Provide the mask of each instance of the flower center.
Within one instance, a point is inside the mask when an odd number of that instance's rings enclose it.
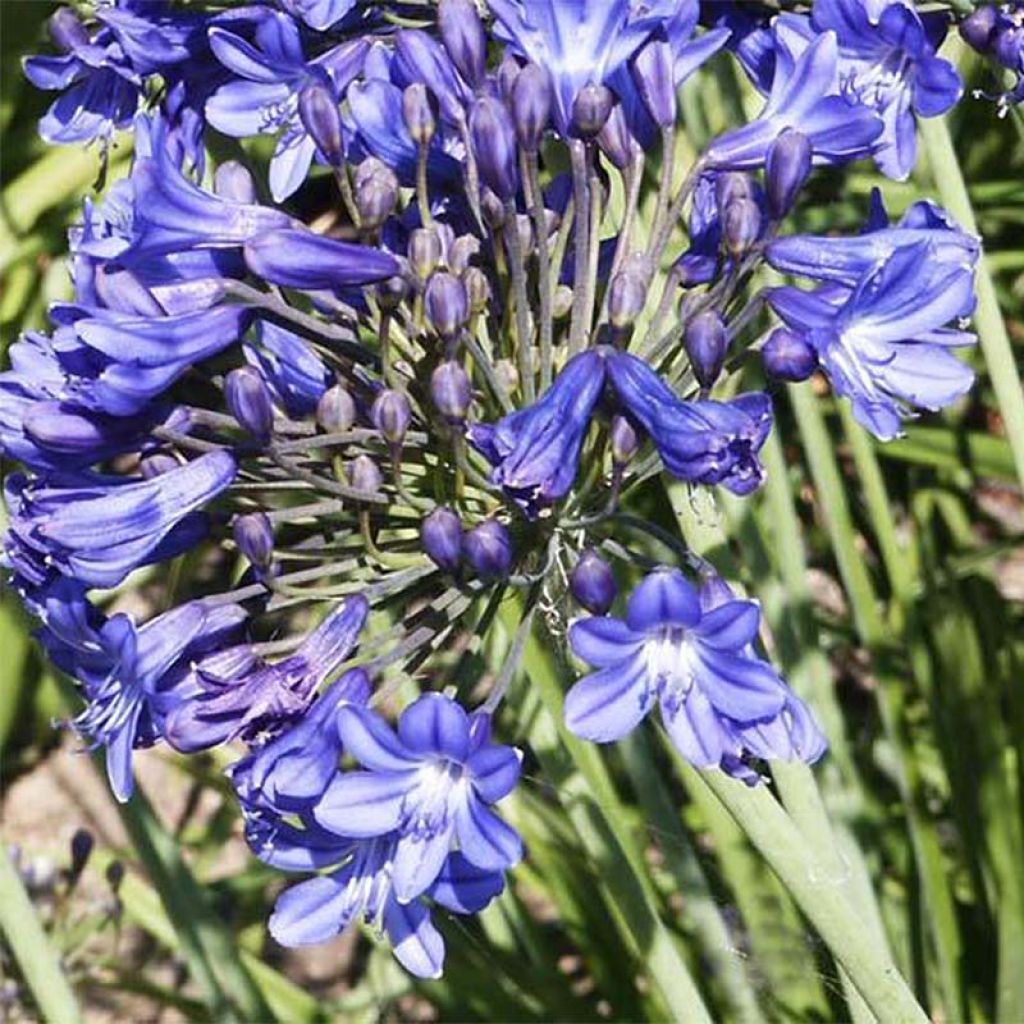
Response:
[[[419,771],[418,784],[408,797],[402,829],[405,833],[421,839],[431,838],[445,828],[448,822],[448,812],[453,791],[456,787],[465,785],[464,769],[462,765],[448,759],[439,759],[425,764]]]
[[[681,706],[696,683],[696,677],[692,644],[687,639],[686,631],[679,627],[663,627],[653,634],[645,647],[647,677],[653,684],[667,710],[674,711]]]

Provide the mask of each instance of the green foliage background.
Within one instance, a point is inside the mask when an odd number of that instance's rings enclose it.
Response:
[[[833,752],[815,771],[835,832],[824,829],[803,775],[776,780],[789,809],[829,872],[804,880],[804,895],[840,890],[855,903],[868,941],[887,949],[934,1020],[1024,1021],[1024,416],[1019,384],[1024,336],[1024,150],[1019,119],[998,120],[992,103],[966,98],[945,125],[930,121],[923,133],[924,156],[910,183],[887,183],[865,168],[816,176],[796,221],[801,230],[857,231],[872,186],[880,184],[894,214],[921,196],[940,199],[963,221],[974,216],[988,252],[977,324],[984,345],[972,357],[980,378],[972,398],[945,417],[927,417],[896,444],[877,446],[826,393],[809,384],[777,392],[778,428],[767,450],[769,485],[756,499],[695,504],[684,490],[656,484],[632,498],[637,511],[682,536],[763,601],[778,660],[795,688],[813,705],[831,738]],[[127,869],[113,905],[56,883],[35,901],[44,930],[32,933],[40,985],[8,955],[2,961],[14,1014],[34,1015],[31,993],[45,991],[53,948],[60,952],[86,1016],[297,1021],[438,1018],[449,1020],[661,1020],[677,1016],[670,992],[652,982],[660,957],[685,961],[717,1019],[789,1021],[873,1019],[860,1001],[844,1002],[841,974],[794,899],[797,889],[779,882],[700,776],[680,766],[653,730],[601,754],[570,739],[551,714],[571,674],[547,643],[531,639],[509,729],[528,749],[527,779],[508,811],[530,850],[510,889],[479,921],[443,920],[450,956],[444,981],[416,984],[374,942],[338,948],[318,976],[301,955],[284,956],[266,937],[263,923],[281,879],[249,859],[225,873],[225,849],[238,846],[237,824],[217,758],[171,761],[157,791],[119,810],[129,842],[119,849],[100,843],[86,871],[104,893],[104,870],[116,859]],[[48,101],[21,80],[19,56],[39,48],[50,4],[5,0],[0,6],[0,179],[2,183],[0,327],[4,348],[24,329],[43,328],[47,303],[68,293],[64,233],[98,175],[94,152],[45,148],[34,127]],[[6,595],[0,605],[0,764],[4,785],[4,843],[24,839],[9,828],[17,784],[68,753],[49,723],[75,706],[66,686],[43,665],[15,602]],[[751,102],[726,61],[686,85],[683,159]],[[989,87],[988,71],[952,45],[971,87]],[[113,153],[107,181],[123,173],[128,154],[123,145]],[[64,847],[44,843],[25,852],[66,861]]]

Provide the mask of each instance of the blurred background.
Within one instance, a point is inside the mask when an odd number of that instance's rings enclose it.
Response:
[[[771,486],[753,500],[700,509],[670,493],[689,540],[762,599],[775,641],[774,655],[830,733],[832,754],[817,770],[849,870],[870,885],[864,905],[878,905],[878,932],[935,1020],[1024,1020],[1024,502],[992,381],[977,350],[978,388],[953,413],[911,426],[906,439],[883,447],[870,440],[817,382],[777,393],[778,428],[768,452]],[[531,773],[510,811],[530,850],[509,892],[476,922],[444,921],[450,959],[443,982],[413,982],[373,940],[351,933],[322,948],[286,953],[267,939],[263,923],[282,880],[248,856],[217,756],[180,760],[159,749],[136,759],[144,797],[121,809],[72,731],[53,727],[76,711],[73,690],[42,661],[15,599],[5,592],[0,603],[0,828],[91,1020],[664,1020],[665,1013],[599,895],[602,871],[564,810],[573,793],[573,774]],[[606,757],[622,822],[641,852],[657,907],[726,1019],[805,1021],[835,1019],[840,989],[833,964],[741,833],[694,788],[678,786],[654,737],[633,741]],[[970,90],[949,121],[953,158],[943,131],[931,132],[913,180],[895,185],[863,167],[816,175],[795,221],[799,230],[855,232],[865,217],[871,188],[880,185],[893,215],[925,196],[954,208],[962,174],[1019,370],[1024,362],[1024,148],[1020,116],[997,117],[996,106],[969,93],[993,88],[989,70],[953,45]],[[56,4],[5,0],[0,5],[0,354],[24,330],[45,329],[47,304],[69,296],[64,234],[101,174],[95,151],[44,147],[34,126],[51,99],[22,80],[19,57],[48,48],[44,23]],[[695,145],[728,123],[751,99],[729,61],[717,61],[685,86],[684,107]],[[31,1020],[35,1013],[13,961],[0,948],[0,1019]],[[635,499],[638,510],[676,529],[671,509],[655,485]],[[123,139],[110,153],[106,184],[124,173],[131,150]],[[530,768],[544,738],[536,731],[525,739]],[[534,651],[530,674],[559,671]]]

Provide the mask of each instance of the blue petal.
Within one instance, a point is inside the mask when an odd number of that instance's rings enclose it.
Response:
[[[399,740],[389,725],[375,712],[367,708],[350,705],[338,709],[338,731],[347,752],[365,767],[378,772],[403,772],[414,771],[420,766],[420,760],[412,756]]]
[[[703,693],[696,686],[683,702],[672,711],[663,701],[662,714],[665,726],[673,743],[682,755],[694,766],[704,768],[717,766],[726,752],[738,751],[738,746]]]
[[[757,634],[760,622],[760,608],[754,601],[732,600],[713,609],[705,614],[695,632],[700,638],[703,644],[716,650],[733,651],[740,649],[753,641]]]
[[[424,893],[435,881],[449,852],[455,824],[450,821],[434,835],[422,836],[414,834],[404,835],[396,844],[392,877],[395,897],[400,903],[407,903]]]
[[[622,619],[604,616],[596,616],[575,621],[570,627],[569,640],[573,653],[593,667],[601,668],[618,663],[629,657],[643,641],[643,636],[633,632]]]
[[[279,944],[289,947],[299,947],[324,942],[339,934],[351,921],[354,908],[350,903],[346,889],[347,878],[340,874],[316,877],[285,890],[278,899],[268,923],[269,932]]]
[[[642,632],[664,625],[695,626],[700,620],[701,614],[698,590],[678,569],[661,569],[650,574],[636,587],[628,600],[626,621],[631,631]]]
[[[486,805],[469,792],[455,809],[455,827],[461,853],[475,866],[484,870],[503,871],[517,863],[522,857],[522,842],[517,832]]]
[[[395,956],[408,971],[418,977],[427,979],[438,978],[442,975],[445,950],[443,939],[432,923],[427,909],[420,900],[403,905],[390,898],[384,908],[383,923],[392,945]]]
[[[402,817],[403,803],[408,793],[417,783],[416,772],[391,774],[361,771],[355,771],[338,775],[331,783],[314,812],[316,820],[324,827],[338,835],[356,838],[370,838],[382,835],[397,828]]]
[[[786,691],[774,669],[762,660],[713,650],[695,643],[694,649],[699,667],[697,671],[699,687],[717,711],[739,722],[747,722],[772,716],[780,711],[786,701]]]
[[[468,773],[475,791],[486,803],[496,803],[513,790],[520,776],[522,755],[520,751],[509,746],[491,744],[482,747],[470,755],[467,764]]]
[[[437,693],[426,693],[403,711],[398,721],[398,736],[408,749],[422,755],[436,754],[460,762],[465,761],[469,751],[469,720],[463,708],[449,698]]]
[[[608,742],[618,740],[631,731],[649,711],[655,695],[647,680],[644,655],[641,651],[628,660],[583,677],[571,688],[566,696],[564,712],[567,727],[577,736],[597,742]]]
[[[459,852],[453,852],[447,860],[430,893],[432,899],[453,912],[463,914],[478,913],[504,890],[504,873],[500,871],[485,871],[475,866]]]

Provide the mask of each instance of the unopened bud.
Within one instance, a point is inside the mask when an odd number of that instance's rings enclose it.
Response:
[[[710,388],[714,384],[722,370],[728,349],[729,341],[725,324],[721,316],[715,310],[709,310],[697,315],[687,323],[684,334],[684,346],[689,357],[696,379],[703,389]]]
[[[769,211],[774,220],[779,220],[786,216],[794,205],[796,198],[811,172],[813,155],[811,142],[801,131],[787,127],[776,138],[767,154],[765,180]]]
[[[494,231],[500,230],[504,227],[507,217],[505,204],[490,188],[484,187],[481,192],[481,212],[486,225]]]
[[[491,296],[490,285],[486,275],[480,268],[471,266],[465,270],[461,277],[468,299],[470,312],[475,315],[483,312],[486,308]]]
[[[1020,72],[1024,63],[1024,27],[1013,25],[995,33],[991,47],[992,53],[998,63],[1013,72]]]
[[[473,89],[483,85],[486,76],[487,40],[483,25],[475,4],[470,0],[440,0],[437,16],[438,26],[443,44],[455,66]]]
[[[338,433],[350,430],[356,421],[356,404],[350,392],[341,384],[336,384],[325,391],[318,402],[316,412],[316,422],[326,433]]]
[[[383,389],[378,393],[371,407],[371,421],[384,438],[392,445],[401,445],[412,418],[411,406],[405,394],[393,389]]]
[[[604,615],[611,607],[617,594],[617,585],[611,568],[607,561],[592,549],[588,549],[581,556],[572,570],[569,577],[570,590],[574,598],[581,606],[595,615]]]
[[[479,255],[480,249],[479,239],[471,235],[459,235],[450,246],[447,261],[449,268],[453,273],[461,275],[472,263],[473,259]]]
[[[676,91],[673,67],[674,63],[671,45],[666,41],[652,40],[640,49],[632,61],[632,77],[651,117],[660,128],[670,128],[676,121]]]
[[[632,325],[645,306],[647,295],[647,282],[643,274],[626,267],[615,275],[609,288],[608,310],[611,323],[615,328],[624,328]]]
[[[385,177],[397,181],[393,172],[381,161],[377,157],[370,156],[361,161],[354,169],[352,178],[353,188],[357,191],[373,178]]]
[[[472,143],[481,181],[496,194],[503,203],[513,200],[518,189],[518,172],[515,130],[510,116],[504,104],[495,98],[485,96],[476,100],[471,111],[469,122]]]
[[[448,507],[438,506],[421,521],[420,534],[423,550],[438,567],[447,572],[454,573],[458,570],[462,554],[463,542],[463,530],[461,521],[456,513]]]
[[[521,147],[528,153],[536,153],[549,120],[552,104],[552,86],[549,72],[540,65],[531,63],[526,65],[518,74],[512,86],[511,99],[511,110],[517,138]]]
[[[572,309],[573,301],[573,292],[571,287],[567,285],[558,285],[555,290],[552,303],[552,312],[554,319],[560,320],[568,316]]]
[[[613,461],[617,466],[622,467],[629,463],[635,455],[639,447],[639,437],[637,431],[627,417],[620,415],[615,415],[612,420],[609,435],[610,448]]]
[[[439,364],[433,372],[430,385],[431,397],[435,407],[441,415],[451,422],[456,423],[463,421],[467,415],[472,398],[471,383],[464,367],[456,360],[449,360]]]
[[[614,96],[607,86],[591,83],[579,90],[573,102],[572,109],[573,124],[581,137],[592,138],[599,133],[607,121],[614,103]]]
[[[347,473],[350,485],[356,490],[368,495],[374,495],[380,490],[383,480],[381,471],[375,462],[367,455],[361,454],[354,459],[348,464]]]
[[[273,528],[269,518],[262,512],[255,512],[235,517],[233,525],[233,536],[238,550],[250,563],[259,568],[267,568],[271,562],[274,544]]]
[[[408,295],[409,287],[404,278],[396,274],[377,285],[376,292],[377,301],[382,311],[389,312],[396,310],[402,303]]]
[[[818,366],[818,358],[816,350],[804,335],[785,327],[780,327],[773,331],[763,346],[761,353],[766,372],[778,379],[795,382],[803,381],[810,377]]]
[[[306,86],[300,91],[298,101],[298,111],[303,125],[327,163],[334,167],[340,167],[344,161],[344,145],[340,110],[337,101],[330,88],[318,81]]]
[[[180,467],[181,463],[170,454],[163,452],[155,452],[143,457],[140,462],[140,469],[142,476],[146,479],[153,479]]]
[[[454,337],[465,324],[469,314],[469,302],[465,287],[460,279],[445,271],[437,271],[430,277],[424,295],[424,310],[429,321],[438,334],[447,339]]]
[[[404,89],[402,97],[403,118],[408,132],[414,142],[421,146],[427,146],[433,139],[436,129],[436,118],[429,93],[425,85],[419,82],[414,82]]]
[[[512,549],[511,540],[507,527],[496,520],[488,519],[464,535],[463,548],[467,561],[478,576],[485,579],[495,579],[507,576],[512,565]]]
[[[238,161],[230,160],[218,165],[214,175],[214,190],[217,195],[230,201],[247,204],[254,204],[258,202],[258,198],[255,183],[249,171]]]
[[[417,276],[424,281],[430,276],[442,260],[443,250],[440,238],[434,228],[416,228],[410,234],[407,250],[410,265]]]
[[[720,214],[724,215],[725,211],[730,204],[741,199],[755,199],[755,190],[753,180],[746,173],[735,171],[719,173],[715,178],[715,191],[716,203]]]
[[[754,200],[744,198],[731,201],[726,207],[722,217],[723,236],[727,251],[735,257],[742,255],[747,252],[760,235],[762,219],[760,208]]]
[[[80,828],[75,831],[70,843],[71,861],[69,874],[72,879],[77,879],[85,868],[94,847],[94,839],[92,834],[84,828]]]
[[[597,142],[602,152],[618,170],[623,171],[630,165],[635,154],[639,151],[639,147],[630,130],[628,121],[621,105],[616,105],[613,109],[597,137]]]
[[[224,382],[224,392],[227,405],[231,413],[242,427],[255,438],[266,442],[271,435],[273,423],[273,406],[270,391],[262,375],[253,367],[248,366],[229,371]]]
[[[397,182],[393,185],[382,177],[372,177],[354,192],[355,205],[360,217],[361,227],[368,230],[373,230],[381,226],[394,210],[398,199],[398,191]]]
[[[991,47],[999,16],[995,5],[987,4],[976,9],[959,23],[959,33],[966,43],[979,53],[987,53]]]
[[[496,76],[499,96],[506,101],[510,100],[516,79],[521,69],[521,64],[507,51],[498,66]]]
[[[520,381],[518,370],[514,362],[508,359],[501,359],[496,361],[495,366],[495,376],[508,394],[514,393],[518,389]]]

